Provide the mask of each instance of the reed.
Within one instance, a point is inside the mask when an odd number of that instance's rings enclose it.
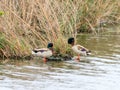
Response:
[[[1,0],[0,3],[0,33],[3,35],[0,35],[0,57],[4,56],[8,57],[13,55],[14,56],[26,56],[31,54],[31,50],[34,48],[39,48],[44,47],[46,46],[48,42],[53,42],[56,49],[57,50],[62,53],[66,53],[67,43],[67,38],[72,36],[75,37],[79,31],[88,31],[96,33],[96,28],[103,24],[104,23],[119,23],[120,19],[120,13],[119,8],[120,10],[120,5],[119,0]]]

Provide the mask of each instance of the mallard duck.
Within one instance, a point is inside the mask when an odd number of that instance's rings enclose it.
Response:
[[[68,45],[69,43],[72,47],[72,50],[78,55],[77,58],[78,61],[80,61],[80,55],[82,55],[86,56],[91,54],[91,51],[81,45],[75,45],[75,39],[72,37],[68,39]]]
[[[32,55],[42,57],[43,58],[43,62],[46,63],[47,62],[47,58],[53,55],[53,43],[48,43],[47,48],[36,49],[32,50]]]

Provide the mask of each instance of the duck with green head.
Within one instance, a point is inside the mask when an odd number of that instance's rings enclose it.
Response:
[[[53,43],[48,43],[47,48],[36,49],[32,50],[32,55],[42,57],[43,58],[43,62],[46,63],[47,62],[47,58],[53,55]]]
[[[91,54],[91,51],[81,45],[75,45],[75,39],[72,37],[68,39],[68,44],[69,44],[73,47],[71,47],[74,52],[78,55],[77,58],[78,61],[80,61],[80,55],[82,55],[86,56]]]

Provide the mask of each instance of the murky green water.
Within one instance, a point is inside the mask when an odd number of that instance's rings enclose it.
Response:
[[[4,65],[0,65],[0,90],[119,90],[120,86],[120,28],[117,29],[119,30],[111,30],[107,33],[96,35],[80,35],[78,41],[78,42],[87,47],[91,49],[93,54],[91,56],[85,57],[81,57],[81,62],[72,61],[60,62],[50,62],[47,64],[40,63],[42,62],[38,60],[24,61],[16,61],[10,62]]]

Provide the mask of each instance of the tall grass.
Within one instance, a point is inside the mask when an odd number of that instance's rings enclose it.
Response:
[[[72,36],[76,37],[78,31],[87,30],[96,33],[96,32],[95,28],[99,26],[102,22],[109,23],[118,23],[120,20],[120,10],[119,12],[120,6],[120,1],[118,0],[1,0],[0,3],[0,11],[5,13],[0,13],[0,33],[3,35],[0,35],[0,40],[1,46],[4,46],[4,48],[0,47],[0,56],[6,56],[6,57],[14,55],[15,56],[19,56],[30,55],[30,53],[33,48],[37,48],[46,47],[46,46],[48,42],[52,42],[55,44],[55,48],[59,50],[62,53],[66,53],[67,43],[67,38]]]

